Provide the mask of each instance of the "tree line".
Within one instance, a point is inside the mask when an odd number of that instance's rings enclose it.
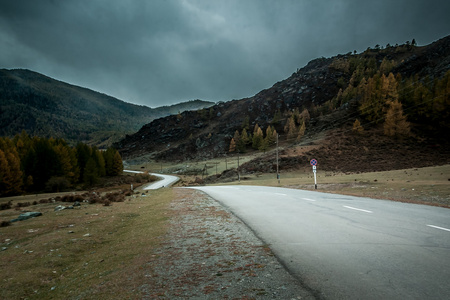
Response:
[[[118,151],[112,148],[103,151],[94,146],[90,146],[80,142],[74,147],[69,146],[63,138],[51,138],[31,137],[24,131],[20,134],[11,139],[7,137],[0,137],[0,196],[9,196],[21,194],[25,192],[58,191],[82,184],[89,186],[98,182],[99,178],[107,176],[115,176],[121,174],[123,167],[122,159]]]
[[[262,129],[260,128],[258,124],[255,124],[253,134],[247,132],[247,126],[244,126],[241,133],[236,129],[234,136],[230,142],[229,152],[234,152],[245,153],[249,147],[250,147],[256,150],[266,151],[269,147],[275,143],[277,135],[276,130],[272,126],[268,126],[265,132],[265,137]]]
[[[384,58],[378,66],[373,57],[367,58],[358,56],[349,59],[338,58],[329,66],[352,76],[347,83],[342,77],[338,80],[339,91],[336,96],[317,109],[325,114],[332,111],[353,100],[357,101],[362,119],[368,124],[383,124],[385,134],[391,136],[408,135],[410,131],[410,123],[425,125],[434,130],[439,130],[446,132],[449,128],[448,120],[450,116],[450,71],[446,72],[441,78],[422,77],[414,75],[404,79],[399,72],[395,74],[391,72],[397,65],[395,61]],[[353,127],[359,128],[360,124],[359,119]]]

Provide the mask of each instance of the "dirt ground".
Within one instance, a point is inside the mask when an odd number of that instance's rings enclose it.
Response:
[[[160,248],[156,250],[152,256],[153,260],[148,263],[149,268],[145,275],[148,282],[141,287],[144,299],[301,299],[314,299],[314,293],[304,288],[298,280],[291,276],[275,257],[268,246],[263,244],[242,222],[207,195],[191,189],[175,189],[176,198],[171,205],[170,229]]]

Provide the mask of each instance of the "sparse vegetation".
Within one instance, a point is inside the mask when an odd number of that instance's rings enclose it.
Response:
[[[57,212],[53,211],[55,204],[51,203],[38,204],[36,208],[43,212],[43,216],[16,223],[10,227],[8,221],[2,221],[2,235],[1,245],[4,249],[1,262],[2,299],[34,298],[45,299],[74,299],[78,297],[93,299],[107,297],[115,299],[140,298],[139,287],[144,284],[146,279],[142,272],[143,267],[152,272],[147,263],[152,260],[152,250],[160,244],[159,237],[165,233],[168,205],[172,199],[172,189],[151,192],[152,201],[145,197],[128,196],[130,201],[116,202],[111,207],[106,201],[102,205],[90,205],[83,203],[80,209],[65,210]],[[1,211],[0,218],[5,219],[17,215],[16,211]],[[117,193],[110,193],[107,199],[117,199]]]

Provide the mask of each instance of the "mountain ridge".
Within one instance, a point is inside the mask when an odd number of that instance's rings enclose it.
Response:
[[[328,58],[319,58],[311,61],[287,78],[276,83],[272,87],[265,89],[251,97],[216,104],[208,109],[195,112],[186,112],[177,117],[171,116],[157,120],[143,126],[136,134],[128,136],[115,145],[125,157],[136,157],[147,155],[156,160],[179,161],[205,159],[230,155],[230,142],[235,132],[243,129],[247,119],[247,130],[252,134],[254,126],[258,124],[264,130],[270,125],[283,135],[285,122],[294,114],[295,108],[302,112],[305,108],[311,113],[311,119],[307,125],[305,135],[311,137],[321,132],[339,127],[346,126],[348,131],[355,120],[367,118],[361,108],[362,97],[358,89],[361,81],[376,78],[381,81],[382,74],[386,79],[389,73],[399,74],[399,82],[414,81],[414,75],[420,79],[413,83],[419,88],[422,83],[431,82],[443,78],[450,68],[450,35],[429,45],[417,47],[414,42],[408,42],[402,45],[370,48],[359,54],[351,53],[341,54]],[[444,132],[448,126],[444,119],[445,110],[441,121],[418,116],[412,125],[413,135],[423,140],[424,128],[428,124],[438,132]],[[364,124],[368,130],[382,125],[368,120]],[[274,123],[276,112],[281,111],[282,119]],[[411,114],[414,104],[404,108]],[[403,89],[408,85],[402,83]],[[440,128],[438,124],[445,124]]]
[[[153,120],[188,109],[196,109],[211,106],[215,103],[198,100],[194,100],[171,106],[156,108],[150,108],[145,106],[132,104],[86,88],[73,85],[54,79],[36,72],[24,69],[0,69],[0,136],[13,136],[24,130],[30,134],[46,137],[60,137],[74,142],[81,141],[102,146],[107,146],[116,141],[123,135],[137,131],[141,126]]]

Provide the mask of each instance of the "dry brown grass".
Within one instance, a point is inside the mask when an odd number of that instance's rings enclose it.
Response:
[[[0,247],[7,248],[1,252],[0,299],[116,299],[139,298],[138,287],[142,285],[144,279],[139,272],[151,258],[151,249],[159,244],[161,235],[165,234],[168,204],[173,199],[172,190],[164,189],[153,192],[146,197],[133,195],[124,202],[115,202],[110,206],[95,204],[82,204],[81,208],[54,212],[54,207],[62,203],[44,203],[26,209],[43,212],[43,216],[19,222],[15,222],[10,226],[0,228]],[[17,217],[22,212],[12,209],[0,211],[0,220],[9,220]]]
[[[382,199],[431,205],[446,207],[450,207],[450,165],[433,167],[418,168],[381,172],[359,173],[343,173],[323,172],[318,168],[317,175],[318,191],[344,194]],[[269,186],[277,186],[314,190],[314,180],[312,170],[308,170],[300,172],[281,173],[281,181],[279,185],[275,174],[262,174],[240,175],[244,179],[239,182],[235,181],[227,184],[260,185]]]

